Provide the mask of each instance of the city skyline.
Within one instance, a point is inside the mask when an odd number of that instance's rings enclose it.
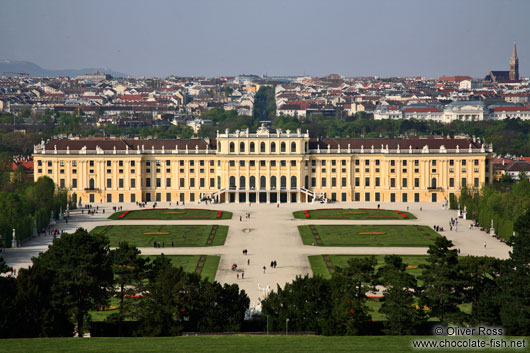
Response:
[[[524,17],[530,7],[526,1],[499,2],[483,1],[424,3],[419,1],[360,3],[334,1],[330,4],[311,3],[294,1],[273,1],[263,4],[229,1],[220,4],[215,2],[176,3],[161,1],[149,5],[138,2],[111,2],[71,3],[66,1],[38,2],[8,2],[0,15],[2,59],[31,61],[47,69],[68,69],[90,67],[104,67],[133,76],[224,76],[242,74],[278,76],[294,76],[299,75],[320,76],[335,73],[345,76],[413,76],[436,77],[447,75],[468,75],[481,79],[492,70],[508,70],[513,41],[517,42],[521,77],[528,77],[530,48],[524,44],[530,32]]]

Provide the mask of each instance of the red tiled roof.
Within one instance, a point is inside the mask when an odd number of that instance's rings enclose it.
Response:
[[[494,112],[507,111],[530,111],[530,108],[521,106],[502,106],[498,107],[494,107],[493,110]]]
[[[406,113],[413,113],[418,112],[416,113],[431,112],[437,112],[439,113],[442,112],[438,109],[433,107],[414,107],[412,108],[405,108],[404,111]]]

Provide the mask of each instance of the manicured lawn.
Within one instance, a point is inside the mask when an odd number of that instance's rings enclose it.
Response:
[[[165,337],[155,338],[151,337],[131,338],[87,338],[83,339],[75,338],[9,339],[0,341],[0,352],[21,353],[41,353],[56,352],[63,353],[80,352],[91,353],[95,352],[116,353],[143,352],[301,352],[398,352],[417,352],[422,350],[412,348],[412,339],[431,339],[441,340],[441,338],[426,336],[421,337],[407,336],[291,336],[276,335],[266,336],[243,335],[229,336],[197,336]],[[462,352],[462,350],[455,350],[443,349],[442,352]],[[443,339],[456,339],[449,337],[443,337]],[[516,339],[516,337],[505,337],[511,339]],[[480,351],[474,349],[468,351]],[[487,341],[488,337],[482,338]]]
[[[162,220],[201,220],[232,219],[232,213],[226,211],[203,209],[157,209],[159,208],[151,209],[147,208],[145,209],[116,212],[107,218],[117,220],[147,220],[151,219]]]
[[[321,219],[354,220],[390,220],[417,219],[414,215],[408,212],[400,210],[372,209],[343,209],[339,208],[335,209],[327,209],[305,210],[293,212],[293,217],[300,219]]]
[[[173,266],[176,267],[182,267],[185,272],[193,273],[196,269],[201,255],[164,255],[170,259]],[[201,272],[201,278],[207,278],[212,282],[214,281],[220,259],[220,256],[206,256],[206,260]],[[146,258],[154,259],[157,255],[147,255]]]
[[[407,225],[304,225],[298,227],[304,245],[334,246],[382,246],[387,247],[391,246],[408,247],[427,247],[434,243],[434,239],[440,235],[427,226]]]
[[[228,226],[220,225],[129,225],[99,226],[90,231],[94,234],[104,233],[110,240],[110,245],[114,247],[118,246],[119,242],[126,241],[131,245],[138,247],[153,247],[155,242],[159,243],[165,247],[208,246],[224,245],[228,230]],[[208,242],[212,229],[216,229],[213,239],[209,245]]]
[[[332,278],[323,256],[327,256],[333,267],[338,267],[345,268],[349,259],[354,258],[358,258],[372,256],[370,255],[318,255],[314,256],[309,256],[309,261],[314,275],[320,275],[326,278]],[[420,264],[426,264],[428,255],[400,255],[404,262],[409,266],[406,271],[418,278],[421,274]],[[377,262],[376,269],[384,265],[384,259],[385,255],[375,255]]]

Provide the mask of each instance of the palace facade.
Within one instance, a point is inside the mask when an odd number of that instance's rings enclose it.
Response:
[[[47,175],[61,188],[67,189],[70,194],[75,193],[79,202],[86,203],[114,202],[175,201],[195,202],[208,198],[221,202],[255,202],[266,203],[289,202],[310,202],[320,200],[371,202],[445,202],[453,194],[458,195],[461,186],[479,187],[493,180],[492,147],[475,138],[463,137],[341,138],[311,138],[308,133],[277,130],[273,132],[261,127],[256,133],[245,131],[218,133],[216,139],[161,140],[147,139],[104,139],[100,138],[55,140],[35,146],[34,153],[35,168],[34,179]]]

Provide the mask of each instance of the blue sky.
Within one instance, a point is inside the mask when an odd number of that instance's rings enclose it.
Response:
[[[446,0],[442,1],[420,0],[373,0],[369,1],[337,0],[316,1],[312,0],[209,0],[175,1],[49,0],[2,0],[0,15],[0,59],[28,60],[50,69],[105,67],[132,75],[193,75],[216,76],[248,73],[275,75],[305,75],[319,76],[334,73],[349,76],[409,76],[414,75],[431,77],[462,74],[483,78],[490,70],[508,70],[513,41],[517,41],[521,75],[530,76],[530,0]]]

